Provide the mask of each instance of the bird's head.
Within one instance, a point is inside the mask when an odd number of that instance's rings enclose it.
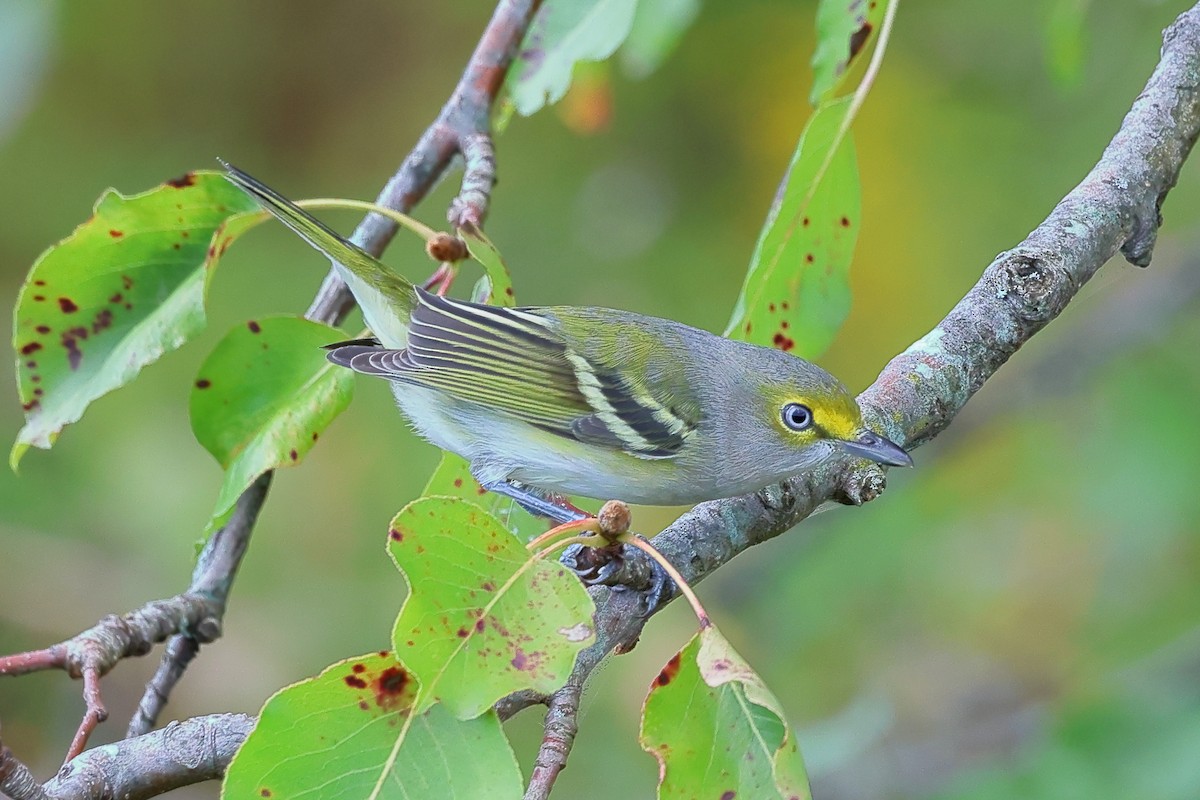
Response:
[[[798,358],[786,356],[787,362],[775,358],[775,367],[786,367],[765,378],[754,399],[759,423],[766,426],[778,457],[785,460],[789,453],[795,457],[795,468],[802,468],[838,450],[888,466],[911,467],[912,458],[899,446],[866,426],[855,398],[838,380],[817,366]]]

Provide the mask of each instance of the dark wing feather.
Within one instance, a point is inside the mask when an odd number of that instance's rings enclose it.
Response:
[[[436,389],[459,400],[486,405],[558,435],[651,458],[669,457],[677,453],[687,435],[653,399],[638,395],[615,374],[600,369],[573,350],[556,329],[551,320],[530,310],[500,308],[450,300],[418,290],[418,301],[412,313],[406,349],[383,349],[376,340],[355,340],[331,346],[328,360],[359,372]]]

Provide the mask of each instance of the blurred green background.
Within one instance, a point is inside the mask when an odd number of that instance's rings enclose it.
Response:
[[[798,732],[818,798],[1194,798],[1200,795],[1200,373],[1199,167],[1191,162],[1167,202],[1155,264],[1144,272],[1115,261],[975,398],[966,412],[868,507],[825,514],[735,561],[699,588],[714,618],[780,697]],[[106,4],[0,0],[0,296],[9,308],[35,256],[81,223],[105,186],[136,192],[223,155],[294,196],[373,197],[447,97],[491,10],[490,3],[447,2]],[[1158,59],[1161,29],[1186,7],[1182,1],[905,2],[880,79],[855,127],[865,197],[851,316],[824,365],[860,390],[896,352],[933,326],[1000,250],[1015,245],[1091,167]],[[619,63],[591,69],[562,104],[531,119],[515,119],[498,144],[501,177],[487,229],[510,263],[522,303],[605,304],[723,329],[769,202],[807,115],[814,2],[708,2],[672,57],[654,75],[635,81]],[[40,647],[187,585],[197,534],[208,518],[221,472],[191,436],[185,402],[198,364],[226,329],[255,315],[302,312],[326,269],[320,259],[281,230],[266,226],[231,250],[212,283],[208,332],[91,408],[50,453],[30,453],[19,477],[0,470],[0,652]],[[361,380],[356,401],[300,467],[279,474],[232,598],[223,640],[204,650],[174,695],[167,717],[257,708],[272,691],[344,657],[385,646],[404,587],[383,549],[386,521],[419,491],[438,454],[406,430],[383,383]],[[648,682],[694,627],[679,603],[653,621],[636,650],[609,663],[585,693],[581,732],[556,796],[652,796],[657,764],[636,746],[639,709]],[[2,739],[44,777],[54,772],[82,711],[78,682],[53,673],[0,680]],[[119,737],[159,653],[123,663],[102,684],[112,716],[95,741]],[[0,376],[0,430],[13,437],[22,421],[10,372]],[[508,726],[528,771],[541,725],[533,711]],[[413,238],[398,238],[388,260],[415,274],[428,268]],[[417,214],[439,224],[457,178],[450,178]],[[636,520],[650,534],[678,512],[652,511]],[[177,795],[216,797],[213,783]]]

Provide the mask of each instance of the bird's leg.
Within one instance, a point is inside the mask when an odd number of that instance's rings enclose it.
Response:
[[[484,489],[510,498],[531,514],[552,520],[558,524],[564,524],[589,518],[591,515],[576,507],[557,495],[551,495],[512,481],[503,480],[480,484]]]

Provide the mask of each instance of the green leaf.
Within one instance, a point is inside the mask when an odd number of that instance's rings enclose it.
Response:
[[[317,676],[281,690],[268,700],[255,727],[234,758],[225,777],[221,796],[235,800],[247,798],[295,798],[306,794],[314,798],[421,798],[425,800],[474,800],[478,798],[521,798],[523,778],[494,711],[467,721],[458,721],[440,705],[409,721],[417,681],[392,654],[385,652],[342,661]]]
[[[814,76],[810,99],[815,106],[833,97],[848,71],[850,64],[867,49],[867,45],[877,33],[889,0],[819,0],[816,25],[817,42],[812,62]]]
[[[654,682],[645,703],[639,743],[660,762],[659,798],[727,797],[796,800],[810,797],[804,766],[781,705],[757,675],[714,626],[703,628],[664,668]]]
[[[700,0],[639,0],[631,29],[620,51],[621,64],[626,74],[635,79],[641,79],[653,73],[674,50],[685,32],[700,11]]]
[[[195,438],[217,459],[226,472],[208,531],[214,530],[226,521],[239,495],[264,471],[298,463],[334,418],[351,402],[354,384],[353,372],[329,364],[320,347],[345,337],[338,329],[295,317],[272,317],[236,326],[219,343],[201,367],[190,397],[190,414]]]
[[[612,55],[625,39],[632,27],[637,0],[547,0],[540,9],[522,43],[520,51],[506,81],[507,93],[518,113],[527,116],[563,98],[569,85],[575,64],[582,61],[601,61]]]
[[[527,688],[548,694],[561,687],[570,673],[577,653],[595,638],[591,620],[594,605],[578,578],[554,560],[536,559],[497,520],[478,507],[455,497],[420,498],[404,508],[392,522],[388,549],[411,589],[395,625],[393,639],[396,652],[424,686],[416,708],[422,712],[438,701],[460,719],[480,715],[504,695]]]
[[[747,274],[725,335],[791,352],[806,358],[816,357],[830,345],[850,309],[849,271],[860,222],[860,185],[851,133],[847,133],[831,157],[830,149],[849,108],[849,99],[832,102],[817,109],[803,132],[759,238]]]
[[[482,231],[472,225],[459,230],[459,234],[466,243],[471,257],[484,269],[484,274],[473,293],[473,301],[511,308],[515,303],[515,295],[511,275],[498,250]]]
[[[13,319],[19,393],[27,418],[9,457],[13,468],[30,445],[48,449],[65,426],[79,419],[92,401],[131,381],[143,367],[187,341],[204,327],[204,297],[211,269],[230,241],[263,218],[252,201],[215,172],[191,173],[147,192],[127,197],[109,189],[97,202],[92,218],[39,256],[22,287]]]

